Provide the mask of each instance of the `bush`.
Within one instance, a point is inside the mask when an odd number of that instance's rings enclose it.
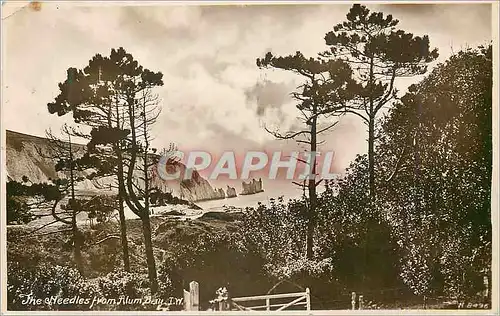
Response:
[[[31,268],[21,267],[18,263],[8,262],[8,284],[7,288],[8,310],[105,310],[150,309],[156,307],[151,305],[141,305],[96,304],[92,305],[94,298],[119,299],[124,297],[135,298],[144,298],[150,296],[147,279],[147,275],[134,273],[120,272],[113,272],[101,277],[93,279],[84,279],[77,270],[66,266],[43,264]],[[160,293],[153,297],[162,297],[163,294],[172,292],[171,283],[168,278],[160,281]],[[56,302],[57,298],[75,299],[64,303]],[[42,300],[37,302],[37,298]]]
[[[25,268],[21,267],[16,263],[8,262],[8,284],[7,288],[8,306],[8,310],[46,310],[69,309],[80,309],[85,308],[85,305],[75,304],[72,306],[58,306],[52,302],[46,300],[52,297],[57,297],[70,298],[74,296],[79,296],[83,298],[87,298],[96,295],[99,291],[98,287],[86,283],[77,270],[69,267],[58,265],[42,264],[32,268]],[[41,299],[41,302],[35,303],[36,299]],[[33,300],[26,300],[33,297]]]

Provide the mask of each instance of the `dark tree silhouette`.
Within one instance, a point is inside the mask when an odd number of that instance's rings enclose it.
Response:
[[[349,104],[344,110],[361,118],[368,127],[369,190],[372,203],[376,197],[375,178],[375,148],[377,115],[383,107],[389,105],[397,96],[397,91],[394,86],[396,78],[425,74],[427,65],[438,57],[437,49],[430,49],[428,35],[421,37],[395,29],[399,22],[390,15],[384,16],[382,12],[372,12],[364,6],[355,3],[347,15],[347,20],[334,26],[333,31],[328,32],[325,37],[326,43],[331,49],[321,54],[324,58],[342,58],[351,65],[361,86],[358,100]]]
[[[368,127],[369,210],[368,219],[365,230],[370,231],[370,227],[380,221],[379,215],[376,209],[376,175],[375,160],[376,130],[377,116],[382,108],[390,105],[398,97],[395,82],[397,77],[406,77],[424,74],[427,70],[427,65],[438,57],[437,49],[430,49],[428,35],[420,37],[395,28],[399,22],[390,15],[384,16],[383,12],[372,12],[366,7],[355,3],[346,16],[347,20],[334,26],[333,31],[328,32],[325,36],[325,42],[331,49],[319,55],[325,58],[341,58],[352,66],[359,84],[358,99],[344,107],[344,111],[358,116]],[[368,263],[365,255],[364,261],[366,266]],[[368,241],[364,241],[365,249]],[[367,232],[367,236],[371,235]]]
[[[380,179],[381,191],[385,198],[380,204],[388,213],[393,221],[394,233],[405,252],[402,260],[402,277],[416,294],[438,294],[443,292],[457,297],[461,300],[472,297],[482,289],[484,276],[491,277],[491,186],[492,164],[492,50],[490,46],[461,52],[453,56],[445,63],[438,66],[420,83],[411,87],[409,91],[391,111],[387,120],[382,124],[383,131],[379,146],[380,158],[377,168],[392,176],[392,180]]]
[[[13,213],[18,217],[15,221],[21,220],[26,222],[39,218],[50,216],[52,220],[27,233],[31,235],[55,224],[62,224],[69,227],[47,232],[43,234],[71,232],[71,241],[73,249],[75,263],[79,271],[83,276],[84,272],[81,250],[84,242],[82,234],[77,223],[77,215],[85,210],[86,201],[77,198],[75,194],[75,183],[84,179],[78,174],[84,169],[78,162],[78,157],[82,151],[83,147],[73,143],[71,129],[65,124],[60,131],[68,139],[61,139],[53,135],[50,130],[45,131],[48,142],[48,150],[44,151],[36,146],[37,153],[42,157],[56,161],[55,168],[57,172],[61,172],[66,175],[59,179],[51,179],[49,183],[32,183],[26,175],[22,177],[23,183],[8,181],[7,188],[8,214]],[[67,204],[60,203],[67,198]],[[9,223],[14,220],[8,218]]]
[[[162,77],[162,73],[154,73],[139,66],[132,71],[130,81],[126,81],[124,99],[126,103],[129,127],[131,132],[128,139],[129,145],[127,152],[130,156],[130,159],[123,159],[126,170],[126,184],[122,191],[126,192],[125,201],[131,210],[140,217],[143,223],[143,229],[150,284],[152,293],[156,293],[158,286],[156,266],[151,238],[150,212],[149,208],[151,188],[151,167],[155,164],[156,160],[149,160],[154,151],[150,146],[151,137],[150,128],[155,122],[160,112],[158,105],[158,97],[152,93],[152,87],[163,85]],[[134,170],[138,170],[140,175],[138,178],[134,175]],[[136,181],[137,179],[144,184],[142,188]]]
[[[70,67],[67,71],[67,77],[65,81],[59,84],[60,94],[56,97],[54,102],[48,104],[48,109],[51,114],[56,113],[60,116],[72,112],[75,122],[92,128],[91,133],[77,132],[76,135],[89,139],[87,156],[81,158],[88,167],[93,166],[97,171],[91,176],[95,179],[101,177],[114,176],[117,182],[118,194],[118,210],[120,221],[121,240],[124,266],[125,271],[130,271],[130,263],[124,211],[124,197],[126,193],[122,190],[125,182],[123,166],[122,153],[125,149],[124,140],[130,131],[124,128],[126,120],[125,112],[120,101],[119,91],[125,69],[131,67],[130,60],[123,57],[127,54],[122,48],[117,50],[113,49],[109,58],[97,54],[90,60],[88,65],[82,70]]]
[[[280,69],[290,71],[302,76],[305,81],[296,92],[292,92],[292,97],[298,101],[297,108],[301,115],[300,120],[305,125],[305,129],[297,131],[290,131],[284,134],[265,129],[278,139],[294,139],[300,143],[306,144],[309,148],[311,157],[304,163],[308,164],[311,176],[307,180],[307,185],[303,184],[308,190],[308,201],[306,257],[313,258],[313,241],[317,201],[316,188],[321,181],[316,179],[317,174],[316,165],[316,154],[321,141],[318,140],[318,136],[334,127],[339,121],[322,124],[321,119],[335,117],[341,115],[348,102],[352,99],[357,88],[356,84],[352,77],[352,72],[348,64],[339,60],[322,61],[317,59],[304,57],[302,53],[296,52],[297,54],[283,57],[276,57],[269,53],[262,59],[257,59],[257,66]]]
[[[52,201],[59,197],[60,193],[54,185],[49,183],[32,183],[27,176],[22,176],[22,182],[11,180],[6,183],[6,198],[7,224],[11,225],[20,224],[26,224],[34,220],[46,216],[41,214],[41,213],[52,208]]]
[[[122,245],[124,252],[124,265],[128,269],[128,248],[126,240],[126,228],[123,210],[123,201],[142,221],[151,290],[154,294],[157,290],[157,274],[152,246],[148,196],[150,192],[149,160],[152,150],[149,145],[151,138],[149,129],[159,114],[157,98],[151,90],[156,86],[163,85],[162,74],[153,72],[140,66],[131,54],[127,53],[123,48],[111,51],[110,57],[95,56],[84,70],[68,69],[67,80],[59,85],[61,92],[53,103],[48,104],[49,112],[61,115],[72,112],[75,122],[89,126],[93,129],[87,136],[90,140],[88,146],[95,153],[100,152],[113,153],[114,169],[118,184]],[[142,184],[137,183],[137,171]],[[100,155],[105,162],[109,157]]]
[[[52,215],[55,221],[71,226],[73,248],[75,261],[77,268],[82,275],[84,275],[83,261],[81,251],[84,241],[83,235],[78,227],[77,220],[77,215],[84,211],[84,201],[76,198],[75,191],[75,183],[85,178],[78,176],[78,172],[83,170],[79,165],[77,161],[78,155],[82,155],[82,148],[74,144],[72,138],[71,128],[64,124],[60,131],[68,139],[62,139],[55,136],[50,129],[46,131],[46,137],[49,141],[50,157],[46,157],[56,161],[55,169],[67,174],[67,181],[61,180],[56,180],[56,184],[61,194],[54,202],[52,209]],[[57,206],[65,196],[69,196],[67,205],[59,205],[62,211],[59,215],[56,211]],[[38,150],[41,155],[44,153]]]

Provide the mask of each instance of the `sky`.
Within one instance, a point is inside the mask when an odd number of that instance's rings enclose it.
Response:
[[[260,70],[255,63],[256,58],[263,57],[268,50],[280,55],[292,54],[299,50],[306,56],[313,56],[325,50],[324,35],[345,18],[351,4],[295,5],[224,5],[210,6],[188,5],[107,5],[48,2],[34,8],[21,2],[3,4],[2,47],[3,52],[2,93],[2,126],[7,129],[34,135],[44,135],[46,128],[57,129],[71,118],[49,115],[46,105],[58,94],[58,83],[64,80],[67,67],[83,68],[95,53],[109,55],[111,48],[125,47],[144,67],[164,73],[164,86],[156,90],[161,99],[162,112],[153,130],[155,136],[154,145],[158,148],[168,147],[170,142],[176,143],[181,150],[209,150],[216,154],[228,149],[242,152],[249,150],[290,150],[297,145],[293,142],[276,141],[264,130],[264,126],[285,131],[293,126],[298,114],[290,94],[300,82],[298,78],[285,72]],[[440,61],[446,60],[451,54],[467,47],[473,47],[491,42],[491,4],[367,4],[369,9],[391,14],[400,21],[399,27],[416,35],[429,34],[431,46],[439,48]],[[325,138],[323,150],[335,150],[335,168],[342,171],[357,154],[366,152],[366,127],[355,117],[344,117]],[[402,93],[411,84],[423,78],[417,77],[395,82]]]

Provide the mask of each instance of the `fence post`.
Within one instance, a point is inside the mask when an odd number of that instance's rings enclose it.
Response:
[[[359,298],[359,310],[362,310],[363,308],[363,295],[360,295]]]
[[[310,293],[310,289],[308,288],[306,288],[306,310],[309,311],[311,310],[311,306]]]
[[[351,300],[352,310],[355,310],[356,304],[356,292],[352,292],[351,295]]]
[[[266,298],[266,310],[269,311],[270,311],[270,299],[268,298]]]
[[[198,282],[194,281],[191,281],[189,285],[189,291],[191,311],[199,311],[199,286]]]
[[[223,288],[219,288],[216,293],[217,293],[219,302],[219,311],[222,311],[231,310],[230,296],[228,291],[224,286]]]
[[[184,303],[184,310],[187,311],[191,311],[190,292],[187,291],[183,289]]]
[[[484,295],[484,301],[487,302],[489,301],[489,293],[490,289],[489,284],[489,279],[487,275],[486,274],[483,278],[483,283],[485,288]]]

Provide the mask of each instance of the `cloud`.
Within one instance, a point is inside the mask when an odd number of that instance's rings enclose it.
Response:
[[[248,101],[257,103],[257,110],[256,112],[258,116],[264,116],[267,108],[279,108],[285,103],[290,101],[290,92],[295,88],[283,83],[276,83],[266,80],[262,82],[258,82],[253,86],[245,91],[246,96]]]
[[[57,118],[48,114],[46,106],[58,93],[57,83],[63,80],[68,67],[83,67],[95,53],[108,55],[111,49],[122,46],[147,68],[163,72],[165,85],[157,89],[163,110],[154,129],[156,147],[167,146],[172,141],[184,147],[197,148],[209,146],[219,148],[231,146],[239,152],[256,143],[266,147],[296,146],[295,142],[284,143],[274,141],[262,126],[277,127],[282,131],[297,129],[295,102],[289,98],[289,93],[300,84],[301,78],[285,71],[259,69],[254,61],[269,51],[279,55],[289,55],[298,50],[310,57],[325,49],[324,34],[344,19],[351,4],[307,5],[253,5],[181,6],[177,5],[131,6],[44,2],[41,11],[21,10],[3,22],[4,61],[2,118],[5,128],[42,136],[47,127],[57,131],[62,123],[71,121],[70,117]],[[421,4],[408,7],[392,5],[368,5],[372,9],[392,13],[399,20],[402,28],[417,35],[428,34],[433,45],[440,49],[442,61],[452,53],[451,45],[455,51],[466,45],[474,46],[491,40],[491,5],[479,4]],[[344,167],[356,154],[366,150],[365,127],[355,118],[344,118],[328,136],[325,147],[336,150]],[[413,78],[397,83],[401,90],[419,78]]]

